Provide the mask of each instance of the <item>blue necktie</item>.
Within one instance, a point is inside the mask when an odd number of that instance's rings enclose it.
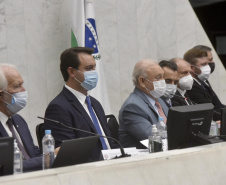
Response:
[[[97,132],[99,135],[103,135],[101,131],[100,126],[98,122],[97,118],[92,108],[91,102],[89,96],[88,97],[87,95],[86,100],[88,107],[88,109],[90,114],[95,127]],[[103,137],[100,137],[101,142],[103,150],[107,149],[107,146]]]

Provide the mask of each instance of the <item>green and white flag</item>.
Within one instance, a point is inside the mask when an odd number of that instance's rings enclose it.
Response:
[[[89,94],[99,100],[104,109],[106,114],[110,114],[111,110],[109,102],[108,92],[107,91],[103,68],[101,61],[101,56],[100,52],[98,36],[95,21],[94,3],[93,0],[73,0],[72,7],[72,19],[71,40],[71,47],[77,47],[77,46],[93,48],[94,50],[93,56],[96,62],[96,69],[99,77],[97,85],[93,90],[89,92]]]

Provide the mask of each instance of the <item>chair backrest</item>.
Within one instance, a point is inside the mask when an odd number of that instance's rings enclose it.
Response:
[[[119,139],[118,134],[119,125],[117,120],[114,115],[110,114],[112,115],[106,115],[108,125],[111,132],[111,136],[117,140]]]
[[[45,134],[44,125],[44,123],[40,123],[42,124],[38,124],[36,127],[36,135],[39,147],[39,148],[42,153],[42,140]]]

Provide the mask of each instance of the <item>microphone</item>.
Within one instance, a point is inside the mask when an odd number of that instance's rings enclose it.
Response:
[[[84,130],[79,129],[72,127],[66,125],[61,122],[54,120],[46,118],[40,117],[38,116],[37,118],[52,122],[58,124],[62,125],[64,127],[74,130],[79,131],[90,134],[101,137],[114,140],[119,145],[121,153],[121,156],[117,157],[117,156],[114,158],[120,158],[132,156],[130,154],[126,154],[122,146],[119,141],[114,138],[107,136],[101,135],[91,132]]]
[[[166,92],[168,95],[172,95],[180,98],[183,99],[184,99],[188,104],[187,99],[191,101],[192,104],[196,105],[198,103],[193,102],[190,98],[185,97],[174,94],[172,94]]]
[[[182,99],[186,99],[184,100],[189,99],[192,103],[192,104],[196,105],[199,104],[193,101],[189,98],[186,98],[175,94],[173,95]],[[215,110],[213,110],[214,113],[218,115],[221,115],[221,113]],[[172,95],[174,94],[169,94],[171,95]],[[166,93],[168,94],[170,93]]]

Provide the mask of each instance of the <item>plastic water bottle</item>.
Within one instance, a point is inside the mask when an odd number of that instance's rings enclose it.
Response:
[[[162,146],[159,134],[155,124],[154,124],[152,128],[152,134],[153,135],[149,136],[149,153],[153,153],[157,152],[162,151]]]
[[[211,124],[210,131],[209,135],[211,136],[215,136],[219,135],[219,130],[218,123],[214,121],[212,121]]]
[[[51,130],[45,130],[45,135],[42,140],[43,154],[43,169],[47,169],[51,167],[54,161],[54,155],[55,141],[51,134]]]
[[[162,146],[162,151],[168,151],[168,143],[167,128],[165,122],[164,124],[164,119],[163,117],[159,117],[157,125],[156,124],[159,133]]]
[[[22,155],[19,149],[18,150],[18,146],[15,139],[14,141],[14,174],[18,174],[23,173],[23,166],[22,159]]]

